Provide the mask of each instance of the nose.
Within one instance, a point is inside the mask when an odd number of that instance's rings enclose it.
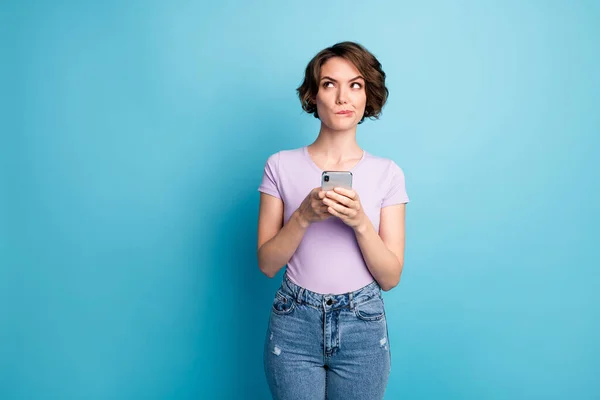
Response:
[[[338,104],[343,104],[347,103],[347,93],[345,88],[341,87],[338,89],[337,96],[337,100],[336,100]]]

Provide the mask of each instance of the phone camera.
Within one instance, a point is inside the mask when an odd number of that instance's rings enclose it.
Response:
[[[327,175],[324,176],[324,181],[327,182],[329,181],[329,176]]]

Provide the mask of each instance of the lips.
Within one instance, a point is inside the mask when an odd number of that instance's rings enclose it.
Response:
[[[349,115],[353,113],[352,111],[348,110],[344,110],[342,111],[336,112],[337,115]]]

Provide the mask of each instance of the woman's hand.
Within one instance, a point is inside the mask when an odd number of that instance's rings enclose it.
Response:
[[[319,187],[312,189],[298,208],[297,212],[302,225],[306,227],[312,223],[322,221],[332,216],[327,211],[327,207],[323,202],[326,193]]]
[[[347,225],[351,227],[355,230],[363,226],[367,219],[358,195],[355,191],[341,188],[334,188],[334,191],[327,191],[323,200],[323,203],[327,208],[328,213],[339,218]]]

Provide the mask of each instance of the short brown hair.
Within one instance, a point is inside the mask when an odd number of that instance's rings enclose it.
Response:
[[[319,52],[307,65],[303,82],[297,90],[303,109],[309,114],[313,114],[315,118],[319,118],[317,112],[316,104],[311,100],[316,97],[319,87],[321,68],[328,59],[335,57],[341,57],[353,63],[365,79],[366,99],[365,113],[359,123],[363,122],[365,118],[377,119],[390,93],[385,85],[385,74],[381,67],[380,63],[374,55],[358,43],[346,41],[338,43]]]

